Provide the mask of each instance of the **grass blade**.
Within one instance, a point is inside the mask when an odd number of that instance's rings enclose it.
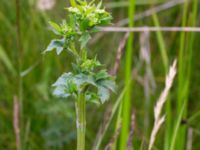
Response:
[[[178,116],[177,120],[175,124],[175,126],[172,137],[170,149],[168,150],[174,150],[175,148],[175,144],[177,137],[179,128],[180,128],[181,119],[183,115],[186,104],[186,102],[185,100],[182,106],[181,110]]]
[[[16,71],[12,64],[12,63],[5,51],[1,45],[0,46],[0,59],[5,65],[10,72],[14,75],[16,75]]]

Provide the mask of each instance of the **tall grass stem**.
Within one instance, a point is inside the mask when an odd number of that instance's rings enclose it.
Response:
[[[126,149],[127,139],[128,141],[130,123],[131,105],[131,95],[132,85],[130,85],[127,90],[125,94],[124,101],[123,99],[122,106],[122,127],[120,141],[120,148],[118,149],[122,150]],[[132,32],[129,36],[127,47],[127,49],[125,59],[125,85],[129,85],[129,84],[131,77],[132,64],[133,52],[133,34]],[[129,27],[133,27],[134,23],[133,21],[135,10],[135,0],[129,0],[129,7],[128,11],[129,21]]]

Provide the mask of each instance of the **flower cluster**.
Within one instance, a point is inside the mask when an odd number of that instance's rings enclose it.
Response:
[[[85,47],[88,41],[90,40],[91,36],[90,34],[95,31],[97,31],[96,28],[98,26],[105,25],[109,24],[112,18],[110,14],[103,9],[101,9],[101,1],[97,6],[93,3],[95,2],[88,3],[84,1],[79,1],[76,6],[66,8],[69,13],[69,17],[67,21],[63,21],[60,25],[54,22],[49,22],[51,26],[53,32],[57,35],[61,36],[63,38],[59,39],[55,39],[51,41],[45,52],[54,50],[55,48],[58,55],[65,49],[70,51],[73,52],[74,47],[73,43],[77,42],[77,37],[80,42],[80,47],[81,49]],[[56,48],[57,45],[59,45],[64,48]]]
[[[109,23],[112,18],[110,14],[111,13],[106,12],[105,9],[101,9],[101,1],[96,7],[95,4],[93,2],[88,4],[86,3],[88,2],[80,2],[82,3],[75,7],[71,7],[67,8],[68,12],[70,12],[73,16],[78,22],[79,29],[84,32],[86,30],[88,30],[96,26],[105,25]]]

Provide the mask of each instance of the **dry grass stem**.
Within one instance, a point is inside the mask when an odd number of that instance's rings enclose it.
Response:
[[[146,32],[144,31],[155,32],[159,31],[166,32],[200,32],[200,27],[149,27],[145,26],[147,27],[103,27],[99,29],[103,32]]]
[[[112,76],[113,75],[117,75],[116,74],[119,68],[121,60],[121,56],[122,58],[124,48],[129,35],[129,33],[126,33],[123,38],[120,42],[119,46],[117,50],[117,53],[115,62],[114,67],[111,71]]]
[[[12,101],[14,101],[13,116],[13,126],[15,134],[16,142],[16,144],[17,150],[20,150],[20,142],[21,144],[20,137],[20,129],[19,125],[20,127],[19,122],[20,115],[19,117],[19,115],[20,111],[19,113],[20,107],[19,101],[17,96],[14,96],[14,100]]]
[[[127,146],[127,150],[131,150],[132,146],[132,142],[135,129],[136,122],[135,124],[136,120],[135,119],[135,112],[132,112],[131,119],[131,127],[128,139]]]
[[[193,134],[193,129],[191,128],[188,129],[187,142],[187,143],[186,147],[187,145],[186,150],[192,150]]]
[[[120,133],[121,129],[121,124],[120,124],[116,131],[114,135],[108,144],[106,145],[105,150],[110,150],[113,144],[114,144],[118,137]]]
[[[142,19],[146,17],[148,17],[152,15],[156,12],[157,13],[171,8],[184,3],[186,1],[184,0],[171,0],[163,4],[156,6],[141,13],[135,15],[134,17],[134,21],[136,21]],[[129,20],[130,19],[125,18],[127,19],[123,19],[121,20],[117,23],[115,24],[118,26],[124,26],[128,24]],[[189,3],[190,0],[188,0]]]
[[[173,64],[170,68],[168,75],[166,77],[165,84],[165,88],[162,92],[155,106],[154,111],[154,117],[155,119],[153,128],[150,139],[150,143],[148,149],[149,150],[151,150],[155,141],[156,136],[159,130],[165,119],[165,116],[161,116],[161,111],[162,113],[163,106],[167,99],[167,96],[174,80],[176,73],[176,65],[177,61],[175,60],[173,63]]]

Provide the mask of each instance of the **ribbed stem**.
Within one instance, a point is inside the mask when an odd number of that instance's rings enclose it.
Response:
[[[85,98],[83,93],[82,93],[80,94],[79,94],[76,104],[76,108],[77,122],[76,120],[77,128],[77,150],[85,150],[85,139],[86,123],[86,117],[85,102]]]

